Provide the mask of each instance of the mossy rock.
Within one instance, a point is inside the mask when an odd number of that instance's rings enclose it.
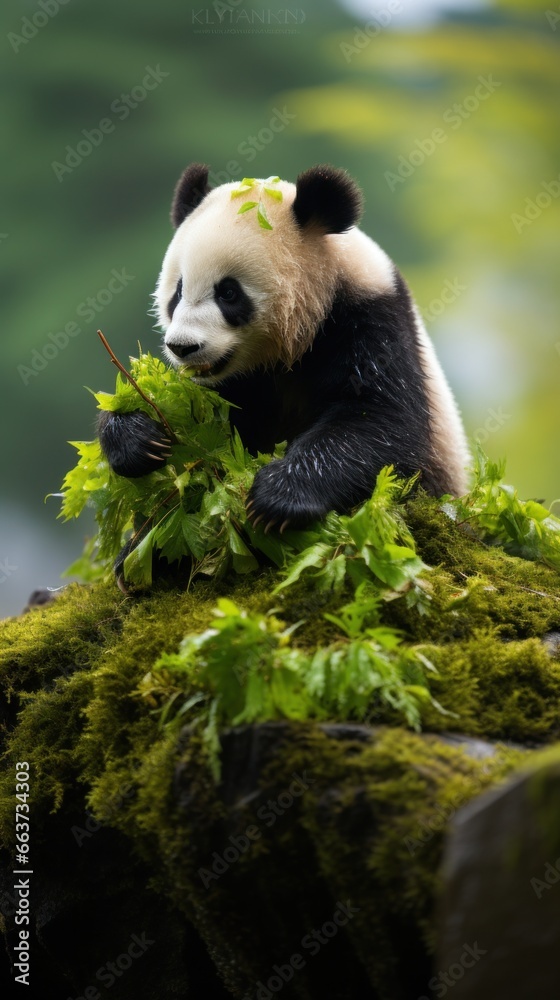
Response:
[[[29,761],[32,790],[30,799],[34,988],[43,996],[47,987],[66,997],[109,988],[97,972],[126,952],[133,934],[154,942],[110,984],[112,998],[223,997],[266,997],[280,981],[284,997],[390,1000],[417,1000],[430,977],[443,842],[447,824],[459,807],[509,775],[540,747],[558,740],[560,729],[560,662],[543,639],[560,628],[560,587],[555,570],[516,558],[465,535],[428,499],[420,495],[405,506],[422,559],[431,564],[432,612],[423,616],[400,599],[386,603],[383,620],[402,629],[408,641],[421,644],[440,673],[429,682],[433,694],[452,717],[426,705],[421,735],[406,730],[395,713],[373,701],[366,719],[325,723],[272,721],[222,732],[222,778],[214,782],[200,730],[165,726],[137,689],[162,652],[174,652],[184,635],[208,628],[219,595],[251,611],[275,610],[288,624],[304,618],[296,642],[310,649],[329,641],[335,628],[322,615],[341,603],[316,591],[310,578],[273,597],[278,575],[272,569],[234,579],[197,582],[188,592],[163,580],[151,593],[125,599],[113,583],[70,587],[50,606],[0,624],[1,717],[6,754],[0,785],[0,832],[4,867],[0,903],[10,946],[14,939],[12,855],[14,840],[14,761]],[[449,729],[499,745],[482,760],[446,740]]]

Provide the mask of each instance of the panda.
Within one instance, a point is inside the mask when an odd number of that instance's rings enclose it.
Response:
[[[323,164],[301,173],[294,184],[275,178],[228,183],[209,189],[207,166],[193,163],[184,171],[175,188],[171,216],[176,231],[164,257],[155,295],[156,310],[164,335],[164,355],[175,366],[189,366],[197,383],[214,388],[234,406],[230,418],[250,452],[270,452],[278,442],[288,440],[286,455],[258,470],[246,506],[250,522],[267,530],[303,526],[333,510],[345,513],[371,495],[379,469],[390,464],[405,478],[419,472],[421,485],[433,496],[464,494],[469,455],[460,414],[406,283],[386,253],[357,227],[362,204],[361,191],[345,171]],[[99,426],[100,443],[112,469],[121,476],[140,477],[160,467],[170,455],[165,430],[140,410],[130,414],[104,413]]]

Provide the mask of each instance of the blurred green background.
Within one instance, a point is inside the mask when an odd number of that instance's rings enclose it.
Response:
[[[215,182],[277,173],[290,180],[311,164],[326,161],[347,168],[365,190],[364,229],[388,251],[408,279],[462,407],[469,435],[479,437],[491,457],[507,457],[507,478],[522,494],[552,502],[560,495],[558,390],[560,359],[558,255],[560,207],[559,53],[560,7],[512,2],[426,3],[391,0],[294,0],[238,0],[179,4],[174,0],[117,4],[108,0],[32,0],[3,5],[1,118],[4,128],[4,203],[0,221],[4,357],[0,370],[3,417],[2,496],[0,510],[0,613],[18,612],[35,586],[59,586],[59,573],[78,555],[92,524],[57,522],[59,500],[43,498],[58,489],[75,456],[66,441],[92,438],[95,419],[94,402],[84,387],[112,389],[115,373],[94,332],[100,326],[123,361],[141,345],[156,352],[160,340],[147,309],[170,233],[168,210],[174,182],[189,160],[211,163]],[[113,270],[123,274],[121,282],[110,283]]]

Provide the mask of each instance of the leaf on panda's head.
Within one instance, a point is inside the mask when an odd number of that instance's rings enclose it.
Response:
[[[232,199],[240,196],[251,190],[256,182],[256,178],[243,178],[239,186],[231,191],[231,197]]]
[[[275,200],[281,202],[283,199],[283,192],[270,186],[277,183],[281,180],[279,176],[270,176],[263,181],[263,189],[265,193],[269,195]]]
[[[272,226],[269,221],[264,204],[260,201],[258,204],[257,214],[259,225],[262,228],[268,230],[272,230]]]
[[[243,178],[240,185],[231,191],[231,198],[235,198],[247,193],[257,185],[260,190],[259,202],[249,201],[244,203],[238,211],[238,214],[244,214],[257,206],[257,217],[260,228],[271,231],[273,227],[269,220],[265,206],[263,202],[263,194],[268,195],[280,203],[283,199],[283,193],[270,185],[280,182],[280,176],[274,175],[263,180],[259,180],[254,178]]]
[[[252,201],[248,201],[243,204],[239,209],[237,214],[243,214],[256,207],[258,202]]]

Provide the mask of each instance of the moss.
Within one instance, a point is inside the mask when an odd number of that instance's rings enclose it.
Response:
[[[437,501],[422,493],[406,504],[406,518],[414,536],[420,556],[433,568],[432,580],[438,605],[444,607],[461,596],[464,603],[452,605],[443,631],[448,638],[460,637],[486,623],[497,627],[499,637],[503,639],[542,637],[546,632],[560,627],[560,593],[558,572],[548,566],[508,555],[499,547],[486,545],[459,528],[441,509]],[[439,636],[432,630],[436,622],[425,619],[425,632],[435,639]]]
[[[119,634],[125,602],[116,600],[114,586],[100,584],[94,588],[74,584],[67,588],[56,601],[19,619],[7,619],[1,623],[0,676],[3,691],[8,701],[14,695],[46,685],[62,674],[70,673],[77,669],[86,669],[96,662],[112,639]]]
[[[199,738],[187,737],[178,765],[179,796],[160,803],[164,810],[148,814],[167,873],[167,889],[176,905],[194,922],[233,994],[242,997],[268,978],[278,957],[294,954],[308,933],[331,917],[338,900],[350,902],[356,917],[346,926],[343,950],[355,955],[382,998],[400,996],[395,936],[405,942],[421,967],[433,949],[432,924],[444,825],[460,805],[497,780],[513,763],[500,761],[484,765],[431,738],[424,738],[399,729],[379,729],[367,740],[334,737],[328,728],[309,724],[271,723],[252,750],[253,766],[242,795],[229,801],[228,787],[244,782],[234,763],[228,764],[220,788],[209,779]],[[311,968],[298,979],[302,997],[319,997],[318,984],[324,974],[334,993],[337,976],[327,955],[323,957],[328,971]],[[217,861],[253,827],[260,831],[255,846],[221,869]],[[265,804],[289,801],[294,780],[300,779],[303,792],[277,817]],[[227,754],[237,742],[254,741],[254,734],[241,730],[226,734],[224,749]],[[140,813],[145,826],[148,815],[140,802],[131,809],[128,824]]]
[[[507,739],[531,745],[560,738],[560,664],[552,660],[541,642],[535,639],[505,643],[494,632],[478,631],[468,640],[435,648],[429,646],[426,651],[440,674],[432,683],[433,692],[446,708],[458,714],[453,726],[463,732],[495,739]],[[441,717],[431,709],[427,709],[426,725],[433,729],[447,728]]]
[[[310,649],[335,637],[337,628],[322,616],[340,605],[342,598],[317,592],[311,576],[279,595],[271,594],[279,575],[272,570],[218,582],[200,581],[188,592],[165,583],[138,598],[124,598],[112,583],[70,588],[48,608],[0,624],[0,680],[6,762],[29,760],[33,787],[32,810],[35,849],[48,861],[52,830],[82,828],[89,811],[125,842],[120,879],[138,890],[138,871],[148,871],[151,885],[195,929],[232,995],[243,997],[271,975],[274,964],[302,949],[302,938],[331,918],[338,901],[350,901],[356,912],[340,934],[298,974],[297,995],[305,999],[329,995],[396,1000],[420,995],[428,980],[443,833],[456,809],[519,765],[519,754],[505,753],[486,762],[474,761],[436,736],[443,729],[534,746],[559,738],[560,662],[546,651],[541,638],[560,624],[558,576],[546,567],[516,559],[470,538],[441,513],[436,502],[420,495],[406,504],[406,515],[424,559],[431,564],[431,613],[422,615],[400,598],[384,605],[382,619],[402,629],[408,641],[421,644],[439,672],[429,683],[435,696],[454,718],[425,707],[422,735],[407,732],[372,703],[377,729],[281,722],[223,733],[223,774],[220,786],[213,783],[199,730],[162,729],[150,703],[139,695],[138,686],[162,652],[174,652],[185,633],[207,629],[218,597],[225,594],[246,610],[275,612],[289,623],[306,619],[296,633],[298,644]],[[259,836],[219,878],[200,876],[248,826],[258,826]],[[13,771],[7,766],[0,779],[0,834],[5,845],[13,844]],[[309,786],[269,826],[258,810],[290,789],[297,775]],[[542,803],[544,821],[551,822],[546,790],[535,784],[535,802]],[[407,952],[406,970],[398,957]]]
[[[560,773],[560,746],[554,746],[532,755],[525,764],[525,769],[530,773],[529,788],[529,795],[534,807],[535,819],[539,832],[546,844],[547,852],[552,860],[560,858],[560,805],[557,792]]]

